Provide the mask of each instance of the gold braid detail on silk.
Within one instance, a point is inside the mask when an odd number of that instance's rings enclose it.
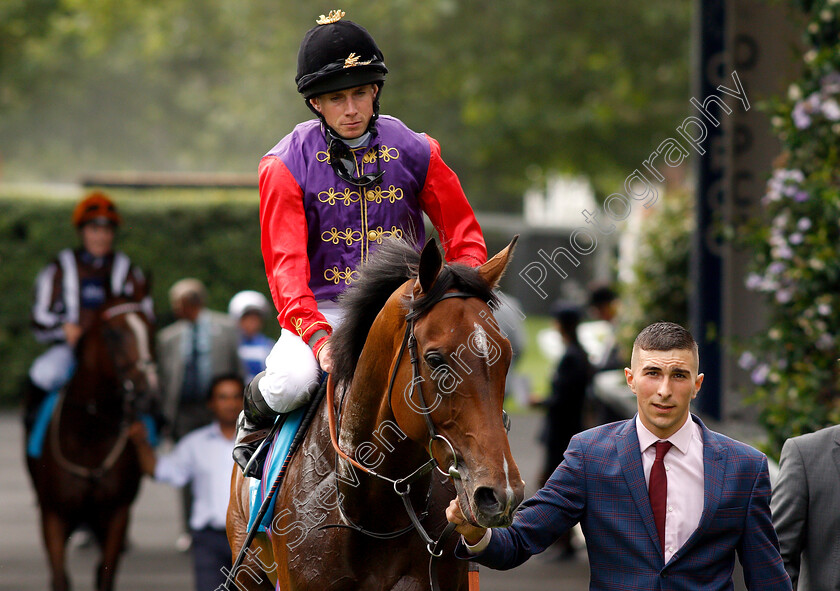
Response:
[[[401,238],[403,237],[403,231],[395,226],[391,226],[390,230],[384,230],[381,226],[377,226],[375,229],[371,229],[368,234],[368,240],[371,242],[375,242],[381,245],[384,238],[392,237]]]
[[[336,265],[331,268],[324,271],[324,278],[327,280],[337,284],[343,281],[348,285],[359,278],[359,274],[358,271],[353,270],[346,266],[344,271],[341,271]]]
[[[390,185],[387,189],[383,190],[382,186],[377,186],[365,192],[365,197],[368,202],[374,202],[378,204],[384,200],[388,201],[392,204],[403,199],[403,190],[392,185]]]
[[[335,227],[321,233],[321,237],[322,241],[332,243],[337,245],[342,240],[349,246],[362,240],[362,233],[349,227],[342,231]]]
[[[347,188],[340,192],[337,192],[334,188],[330,188],[329,190],[318,193],[318,200],[329,205],[334,205],[339,201],[343,201],[344,205],[348,206],[361,200],[361,193]]]

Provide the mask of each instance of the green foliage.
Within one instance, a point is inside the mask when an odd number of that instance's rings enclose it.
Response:
[[[268,294],[259,241],[258,203],[254,200],[221,200],[173,199],[172,192],[159,195],[117,199],[125,223],[119,234],[117,247],[127,253],[152,279],[154,300],[160,328],[172,320],[167,294],[169,288],[176,280],[189,276],[202,280],[208,288],[210,308],[225,311],[230,298],[241,289],[253,289]],[[4,379],[0,384],[0,406],[17,400],[19,386],[35,356],[45,347],[36,343],[30,332],[30,311],[33,281],[38,271],[53,259],[60,249],[78,244],[69,216],[76,201],[0,197],[0,269],[0,294],[0,350]],[[278,324],[269,318],[265,332],[271,336],[279,336]]]
[[[840,227],[837,220],[840,213],[840,46],[840,4],[834,0],[820,0],[801,4],[809,11],[805,37],[804,72],[801,80],[791,86],[787,96],[770,103],[773,127],[783,144],[784,153],[762,199],[766,216],[739,232],[753,252],[752,273],[746,278],[747,286],[765,295],[769,314],[769,330],[751,339],[741,357],[741,366],[750,371],[755,386],[752,400],[761,410],[761,419],[769,434],[768,452],[777,456],[786,438],[840,423],[840,344],[837,340],[840,335]]]
[[[558,2],[450,0],[361,2],[349,0],[342,5],[348,17],[367,26],[383,49],[390,72],[382,97],[383,109],[441,140],[444,158],[458,173],[473,203],[483,210],[519,210],[522,190],[553,170],[588,174],[608,195],[612,179],[624,179],[687,112],[691,1],[679,0]],[[269,0],[13,0],[0,8],[0,23],[9,15],[9,46],[0,45],[0,66],[15,64],[0,80],[0,139],[7,176],[66,180],[88,170],[256,170],[257,160],[298,122],[311,116],[294,87],[297,49],[304,32],[335,5]],[[6,39],[7,28],[0,24],[0,39]]]
[[[689,326],[689,301],[690,287],[689,276],[692,236],[695,226],[691,193],[675,191],[668,194],[648,212],[641,225],[638,249],[631,271],[632,279],[620,284],[621,301],[619,337],[622,348],[629,353],[635,338],[643,328],[657,321],[669,321],[685,326]]]

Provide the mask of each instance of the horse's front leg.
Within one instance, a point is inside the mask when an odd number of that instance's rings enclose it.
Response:
[[[118,562],[124,546],[125,537],[128,527],[130,505],[123,505],[115,510],[101,525],[97,532],[102,550],[101,560],[97,573],[97,591],[113,591]]]
[[[41,517],[42,531],[51,571],[51,582],[53,591],[68,591],[70,587],[69,580],[65,567],[65,545],[70,532],[67,523],[59,514],[43,509]]]

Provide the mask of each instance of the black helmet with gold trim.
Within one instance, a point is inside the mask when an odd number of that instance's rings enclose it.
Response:
[[[296,81],[298,91],[307,99],[323,94],[372,83],[382,86],[388,71],[384,63],[384,56],[374,40],[367,30],[352,21],[341,20],[345,13],[339,10],[333,10],[327,16],[323,15],[316,21],[317,25],[306,33],[299,49]]]

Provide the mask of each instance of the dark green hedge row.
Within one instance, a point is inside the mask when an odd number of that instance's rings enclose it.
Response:
[[[117,247],[127,253],[151,277],[159,328],[173,321],[167,296],[168,289],[177,280],[189,276],[201,279],[208,287],[210,308],[226,311],[229,298],[242,289],[255,289],[269,296],[259,244],[258,202],[256,198],[224,200],[217,197],[174,200],[159,196],[135,196],[116,199],[125,222],[117,238]],[[76,200],[66,200],[0,197],[0,347],[0,407],[17,404],[21,383],[31,362],[45,347],[35,342],[30,330],[30,310],[35,276],[62,248],[76,245],[79,241],[69,219]],[[276,321],[270,318],[265,331],[273,338],[279,335]]]

